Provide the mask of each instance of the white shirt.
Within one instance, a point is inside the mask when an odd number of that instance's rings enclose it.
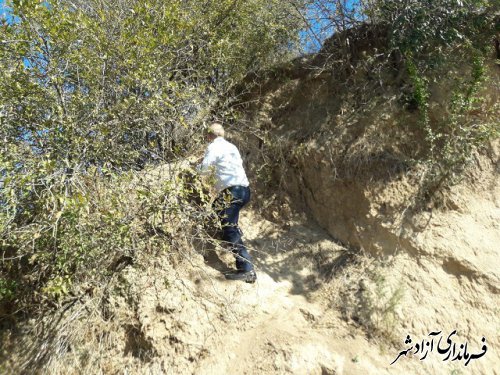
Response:
[[[247,178],[243,167],[243,163],[239,152],[235,145],[227,141],[222,137],[217,137],[208,147],[204,158],[198,169],[204,174],[209,174],[213,170],[215,178],[215,187],[218,192],[232,186],[249,186],[249,182]]]

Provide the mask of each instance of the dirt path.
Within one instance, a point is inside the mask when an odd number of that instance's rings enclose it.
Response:
[[[229,313],[226,317],[234,328],[223,333],[218,347],[212,349],[210,355],[199,363],[196,374],[341,374],[399,373],[402,369],[390,368],[394,353],[381,353],[380,348],[367,340],[360,329],[343,321],[333,309],[329,308],[321,296],[318,271],[318,261],[326,269],[346,251],[334,242],[320,229],[314,226],[296,225],[285,231],[262,219],[256,220],[252,212],[245,214],[241,221],[247,243],[252,251],[258,271],[258,282],[253,285],[237,282],[226,282],[217,273],[232,263],[232,257],[223,253],[209,255],[207,263],[213,269],[209,272],[216,280],[211,286],[217,294],[227,296]]]
[[[359,277],[366,269],[355,263],[348,263],[349,251],[338,244],[324,231],[315,224],[297,221],[280,226],[259,217],[251,210],[244,212],[241,221],[245,241],[254,259],[258,277],[256,284],[225,280],[222,272],[233,267],[233,255],[222,249],[207,251],[204,262],[200,254],[189,254],[183,259],[191,259],[190,267],[168,268],[168,262],[159,262],[159,268],[140,273],[132,268],[123,275],[136,290],[136,324],[145,340],[130,339],[138,354],[131,364],[130,373],[144,373],[144,352],[153,353],[155,359],[146,364],[153,374],[322,374],[423,374],[476,374],[491,373],[485,358],[465,368],[463,361],[445,361],[439,355],[431,355],[423,361],[417,356],[401,358],[395,365],[390,365],[400,351],[408,348],[403,344],[405,334],[419,335],[416,328],[410,325],[402,332],[389,331],[400,345],[391,346],[388,339],[367,338],[366,329],[358,322],[350,321],[341,315],[341,310],[356,308],[369,314],[369,306],[359,305]],[[421,312],[426,310],[406,300],[401,300],[400,306],[414,311],[415,317],[424,319],[431,325],[437,317],[431,312],[422,317]],[[391,267],[388,272],[396,277],[402,271]],[[404,258],[399,268],[413,264]],[[164,275],[170,281],[166,283],[158,275]],[[349,299],[338,298],[342,293],[347,294]],[[417,271],[415,266],[407,272]],[[426,296],[433,296],[432,289]],[[116,368],[122,368],[123,364],[119,363]]]

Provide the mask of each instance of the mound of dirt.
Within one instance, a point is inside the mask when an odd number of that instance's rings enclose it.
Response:
[[[288,227],[291,213],[298,212],[321,227],[354,255],[354,260],[334,269],[321,287],[321,299],[340,312],[343,318],[363,328],[367,336],[383,342],[395,351],[398,346],[404,349],[403,338],[408,335],[422,341],[432,332],[440,331],[447,335],[456,330],[461,340],[480,352],[484,338],[490,349],[486,355],[474,364],[474,373],[491,373],[491,369],[499,368],[500,358],[491,348],[498,346],[500,271],[499,251],[500,235],[500,140],[493,141],[488,149],[477,152],[461,183],[442,191],[430,205],[418,202],[426,172],[409,161],[420,154],[421,136],[416,128],[417,114],[400,104],[400,76],[386,82],[384,87],[369,81],[366,76],[352,78],[349,88],[335,86],[338,82],[325,71],[311,69],[308,73],[290,74],[278,83],[274,80],[265,81],[252,93],[248,113],[248,122],[258,129],[254,142],[245,142],[252,178],[261,182],[260,208],[266,217]],[[425,360],[437,366],[431,372],[469,371],[466,367],[455,369],[431,359]],[[484,98],[492,109],[498,101],[498,90],[491,86]],[[437,97],[431,116],[442,116],[440,104]],[[498,76],[498,67],[493,67],[493,78]],[[266,191],[279,191],[271,197]],[[445,88],[440,87],[433,90],[438,93]]]

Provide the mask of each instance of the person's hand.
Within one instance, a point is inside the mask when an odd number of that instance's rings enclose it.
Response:
[[[201,157],[196,155],[192,155],[187,158],[187,160],[191,166],[192,165],[196,166],[199,165],[203,161],[204,157],[202,155]]]

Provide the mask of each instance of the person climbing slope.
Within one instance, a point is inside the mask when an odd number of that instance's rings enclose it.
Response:
[[[249,283],[253,283],[257,280],[251,257],[242,240],[241,231],[238,226],[239,212],[250,201],[250,193],[249,182],[245,173],[241,156],[236,146],[224,139],[224,127],[219,123],[212,123],[208,129],[206,137],[210,143],[203,159],[197,169],[204,175],[213,175],[214,186],[218,194],[213,206],[221,222],[223,232],[222,239],[228,243],[236,259],[236,270],[225,275],[226,279],[233,280],[242,280]]]

